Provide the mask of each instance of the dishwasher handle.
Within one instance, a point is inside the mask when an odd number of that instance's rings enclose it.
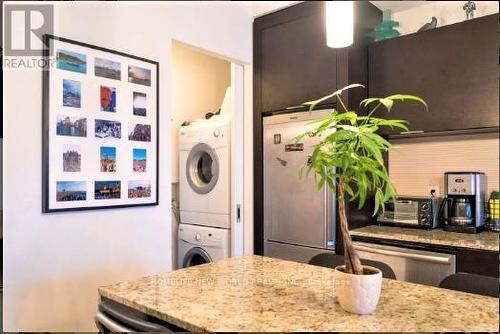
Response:
[[[147,321],[137,318],[132,315],[118,309],[107,303],[104,301],[99,304],[99,311],[109,315],[115,319],[126,325],[133,329],[130,331],[162,332],[168,332],[173,333],[169,329],[163,326]]]
[[[117,333],[136,332],[132,329],[124,326],[113,320],[102,312],[98,311],[95,316],[95,321],[98,328],[100,332],[105,332],[107,328],[107,330],[113,333]]]
[[[416,260],[427,262],[441,264],[446,265],[452,263],[452,256],[445,256],[441,257],[437,256],[425,255],[413,253],[400,252],[386,249],[370,247],[355,243],[353,247],[357,250],[363,251],[376,254],[401,257]]]

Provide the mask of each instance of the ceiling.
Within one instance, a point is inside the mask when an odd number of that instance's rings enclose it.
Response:
[[[257,17],[268,14],[293,5],[302,1],[249,1],[248,3],[252,11],[253,17]]]
[[[386,10],[389,9],[393,12],[397,12],[402,11],[413,8],[432,3],[437,1],[427,1],[422,0],[418,1],[369,1],[377,7],[382,10]]]
[[[254,18],[260,16],[288,7],[302,1],[250,1],[249,4],[251,8]],[[423,0],[417,1],[405,1],[371,1],[375,6],[382,10],[390,9],[393,12],[397,12],[421,6],[427,4],[432,3],[437,1],[427,1]]]

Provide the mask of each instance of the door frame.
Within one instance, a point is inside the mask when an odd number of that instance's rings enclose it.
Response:
[[[178,39],[172,39],[170,44],[179,43],[200,52],[230,62],[231,70],[231,102],[232,108],[230,117],[231,121],[231,178],[231,211],[231,247],[230,256],[239,256],[253,253],[253,154],[252,87],[251,83],[253,69],[251,64],[208,50]],[[176,251],[172,251],[174,264],[177,257]],[[176,226],[174,226],[173,236],[177,235]]]

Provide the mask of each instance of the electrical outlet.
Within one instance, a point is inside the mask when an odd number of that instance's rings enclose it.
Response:
[[[428,195],[434,195],[435,197],[439,197],[440,192],[439,191],[439,186],[435,185],[430,185],[432,186],[428,186]]]

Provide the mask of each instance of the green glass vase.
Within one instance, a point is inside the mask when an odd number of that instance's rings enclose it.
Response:
[[[374,29],[375,35],[375,41],[380,41],[400,36],[400,32],[394,28],[399,27],[399,22],[393,21],[392,18],[392,14],[391,10],[383,10],[383,18],[382,22],[377,25]]]

